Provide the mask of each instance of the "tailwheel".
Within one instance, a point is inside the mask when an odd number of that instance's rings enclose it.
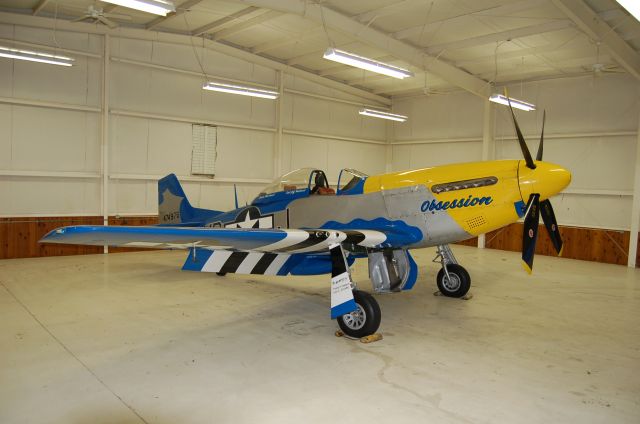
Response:
[[[381,320],[381,311],[379,305],[373,296],[365,292],[357,290],[353,290],[353,294],[357,309],[353,312],[338,317],[337,321],[340,328],[347,336],[354,338],[360,338],[374,334],[378,330]]]
[[[465,268],[457,264],[448,264],[446,267],[446,272],[444,267],[438,272],[437,279],[437,286],[443,296],[460,298],[466,295],[470,288],[471,284],[471,279]]]

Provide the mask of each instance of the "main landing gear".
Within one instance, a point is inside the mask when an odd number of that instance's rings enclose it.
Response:
[[[351,276],[345,253],[341,245],[337,243],[330,245],[330,252],[332,264],[331,293],[331,317],[337,319],[339,327],[345,335],[354,338],[361,338],[372,335],[378,330],[381,320],[381,311],[378,303],[370,294],[357,290]]]
[[[436,257],[433,261],[442,265],[442,269],[438,272],[436,280],[438,288],[441,294],[448,297],[460,298],[465,296],[469,290],[471,285],[471,279],[469,274],[466,269],[459,265],[453,253],[448,245],[438,245]]]
[[[350,313],[345,314],[337,318],[338,324],[343,333],[352,338],[360,338],[374,334],[378,330],[381,320],[381,311],[378,303],[373,296],[365,292],[358,290],[353,290],[353,294],[357,309]]]

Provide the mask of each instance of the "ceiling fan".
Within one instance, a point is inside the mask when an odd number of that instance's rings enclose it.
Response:
[[[89,5],[86,13],[82,16],[71,21],[72,22],[90,21],[91,22],[100,22],[106,25],[110,28],[114,28],[118,26],[118,24],[110,19],[108,18],[112,18],[120,20],[132,20],[131,16],[122,14],[110,13],[105,13],[102,8],[99,8],[92,5]]]
[[[599,77],[606,73],[626,73],[616,65],[608,65],[601,63],[594,63],[589,67],[585,65],[584,69],[589,72],[593,72],[594,77]]]
[[[604,64],[600,59],[600,42],[596,42],[596,54],[595,63],[581,67],[587,72],[592,72],[594,78],[603,76],[603,74],[608,73],[625,73],[625,71],[621,69],[615,64]]]

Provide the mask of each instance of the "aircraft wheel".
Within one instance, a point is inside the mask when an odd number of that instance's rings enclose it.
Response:
[[[357,306],[357,310],[351,313],[343,315],[337,318],[338,324],[341,330],[348,336],[355,338],[361,338],[373,334],[378,330],[381,320],[381,311],[379,305],[373,296],[363,291],[354,290],[353,295]]]
[[[459,298],[465,296],[469,290],[471,285],[471,278],[467,271],[461,266],[457,264],[451,264],[446,266],[450,277],[448,278],[443,268],[438,272],[437,279],[437,286],[443,296]]]

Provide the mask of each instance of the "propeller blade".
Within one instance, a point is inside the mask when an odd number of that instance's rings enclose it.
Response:
[[[537,192],[530,195],[524,220],[523,235],[523,241],[522,254],[523,266],[528,273],[531,274],[532,270],[539,222],[539,210],[540,204],[539,200],[540,196]]]
[[[546,111],[547,110],[543,111],[543,119],[541,135],[536,158],[537,161],[541,161],[543,156],[543,143],[544,129],[546,117]]]
[[[78,22],[82,21],[86,19],[91,16],[85,15],[80,17],[79,17],[70,21],[70,22],[74,23],[72,22]]]
[[[561,236],[558,227],[555,215],[551,204],[548,199],[541,202],[541,214],[546,228],[550,238],[558,255],[561,256],[563,244]]]
[[[510,100],[505,89],[505,97],[507,97],[509,108],[511,112],[519,143],[522,152],[526,163],[526,166],[531,169],[535,169],[537,167],[534,163],[531,155],[518,124],[515,115],[513,108],[512,108]]]

